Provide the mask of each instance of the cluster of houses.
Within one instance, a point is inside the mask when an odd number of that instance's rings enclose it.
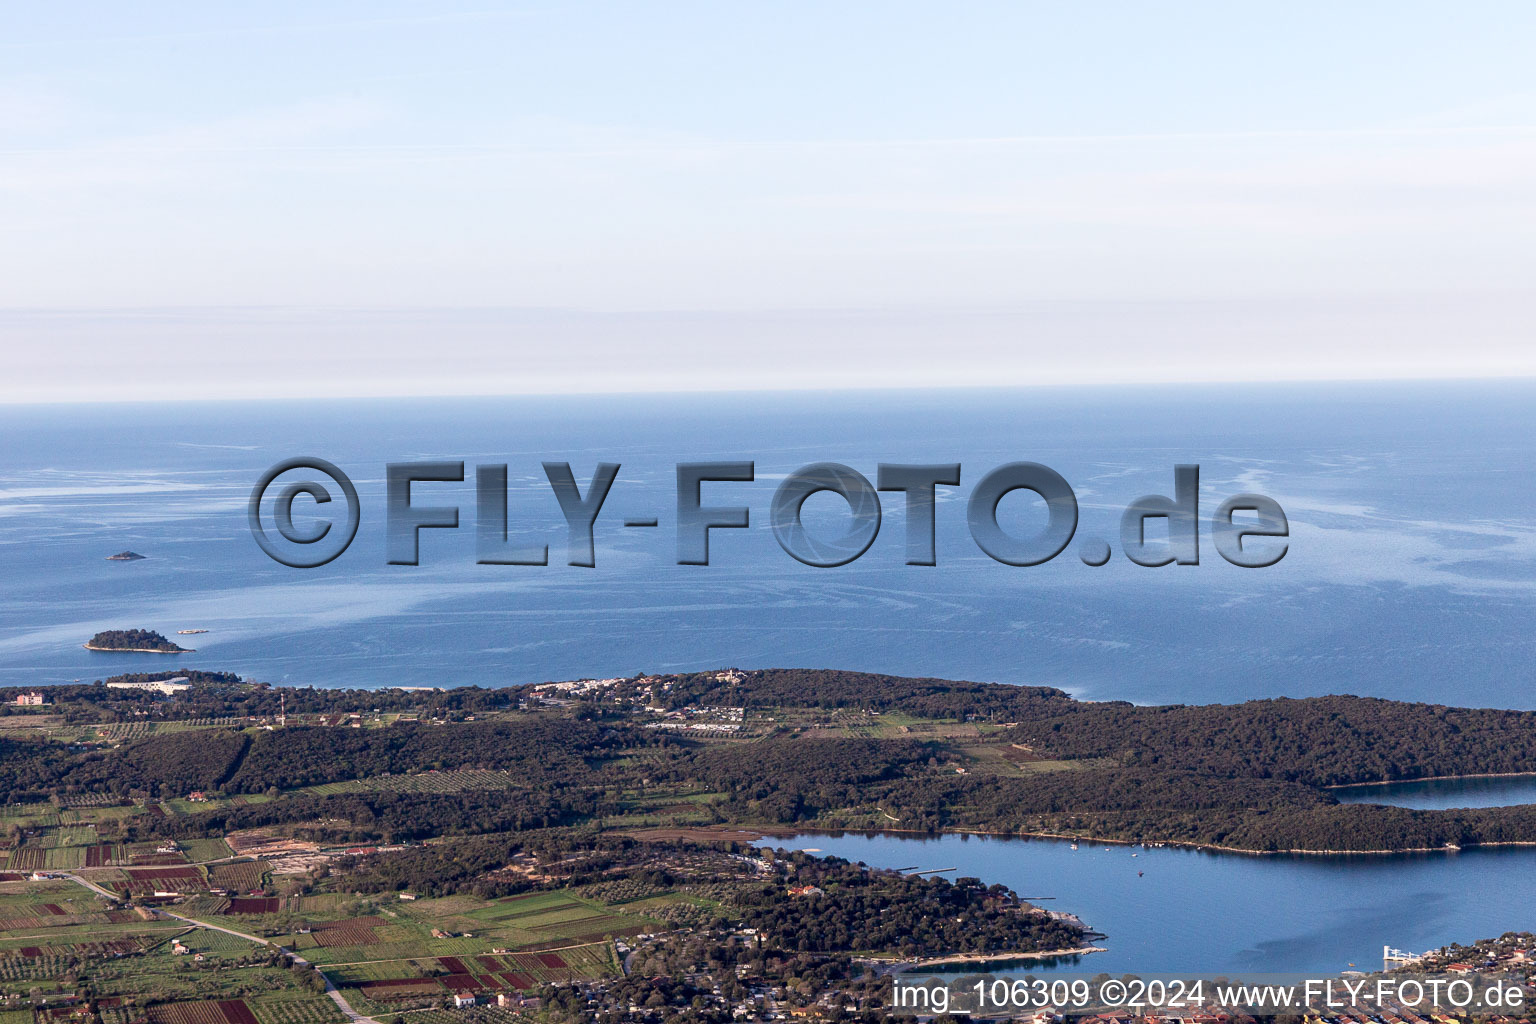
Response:
[[[660,706],[646,706],[646,711],[663,716],[663,721],[648,723],[645,727],[651,729],[685,730],[695,732],[725,734],[741,731],[746,709],[739,707],[709,706],[689,706],[676,711]]]
[[[542,1001],[536,997],[521,996],[515,993],[501,992],[494,997],[494,1005],[502,1008],[519,1009],[537,1009],[542,1005]],[[460,992],[453,995],[453,1006],[458,1009],[470,1008],[476,1006],[479,1001],[477,995],[471,992]]]

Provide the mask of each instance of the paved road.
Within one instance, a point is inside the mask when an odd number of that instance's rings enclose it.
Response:
[[[262,945],[276,945],[263,938],[218,925],[183,916],[160,908],[152,908],[153,912],[159,915],[177,920],[190,925],[224,933]],[[308,963],[295,956],[296,961]]]
[[[93,892],[114,902],[118,902],[121,898],[119,895],[103,888],[102,887],[79,876],[71,874],[65,874],[64,877],[78,884],[87,888]]]
[[[293,951],[262,938],[235,930],[183,916],[163,909],[156,908],[156,913],[191,925],[221,932],[263,945],[270,945],[287,955],[298,965],[314,967],[312,963]],[[352,1024],[381,1024],[376,1019],[359,1013],[352,1007],[327,975],[321,970],[320,975],[324,983],[326,993]]]
[[[220,932],[264,946],[272,946],[292,959],[295,964],[313,967],[311,963],[291,950],[271,942],[267,939],[222,926],[191,918],[160,908],[152,908],[157,915],[176,920],[192,926]],[[320,974],[324,982],[326,993],[352,1024],[381,1024],[375,1019],[357,1012],[347,1001],[323,970]],[[119,896],[81,877],[74,875],[64,875],[69,879],[115,902],[119,900]]]

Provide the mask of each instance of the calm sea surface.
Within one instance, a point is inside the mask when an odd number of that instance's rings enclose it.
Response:
[[[60,682],[172,665],[169,657],[84,652],[79,644],[103,627],[208,628],[174,664],[236,671],[259,680],[325,686],[489,684],[727,666],[833,666],[895,673],[1061,686],[1081,696],[1152,702],[1204,702],[1343,692],[1463,704],[1536,708],[1536,487],[1536,387],[1530,383],[702,396],[0,408],[0,684]],[[1223,563],[1204,534],[1201,565],[1143,569],[1117,553],[1102,569],[1082,565],[1073,546],[1050,564],[1025,569],[992,562],[968,537],[964,497],[987,470],[1013,460],[1041,461],[1067,477],[1082,507],[1078,536],[1117,540],[1120,509],[1144,493],[1171,493],[1176,462],[1200,463],[1204,517],[1228,494],[1257,490],[1282,502],[1293,529],[1289,555],[1272,569],[1242,570]],[[962,462],[962,487],[940,490],[937,567],[905,566],[902,496],[886,494],[883,530],[862,559],[837,569],[809,569],[782,553],[765,523],[774,488],[785,473],[819,459],[843,462],[874,478],[877,462]],[[462,529],[423,531],[420,567],[384,564],[384,463],[432,458],[510,464],[512,536],[552,545],[549,567],[475,565],[473,485],[418,484],[417,501],[460,504]],[[341,465],[362,492],[362,529],[350,550],[323,569],[292,570],[263,556],[246,529],[245,503],[258,474],[279,459],[309,453]],[[706,485],[705,503],[751,506],[752,529],[714,532],[710,567],[676,566],[674,463],[702,459],[754,459],[756,483]],[[597,528],[597,568],[566,566],[564,525],[540,461],[570,461],[583,488],[600,460],[623,464]],[[999,517],[1020,534],[1044,523],[1040,503],[1020,492],[1005,499]],[[840,532],[839,499],[821,494],[806,504],[812,531]],[[659,529],[624,529],[623,518],[658,516]],[[125,547],[149,556],[137,563],[103,561]]]
[[[970,876],[1007,885],[1046,908],[1070,911],[1108,938],[1094,943],[1108,951],[1019,969],[1019,973],[1056,969],[1119,972],[1331,971],[1380,968],[1383,945],[1419,952],[1455,941],[1467,943],[1513,930],[1532,930],[1536,898],[1536,849],[1518,848],[1391,856],[1264,857],[1081,843],[1076,850],[1063,841],[951,836],[923,839],[849,833],[765,840],[762,845],[815,850],[884,868],[957,869],[944,877]]]

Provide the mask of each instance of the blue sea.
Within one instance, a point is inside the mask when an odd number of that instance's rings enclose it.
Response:
[[[354,687],[479,685],[724,667],[815,666],[1061,687],[1084,698],[1189,703],[1340,693],[1485,706],[1536,708],[1536,384],[1476,382],[1066,389],[50,406],[0,408],[0,685],[56,683],[176,666],[226,670],[279,684]],[[842,462],[874,480],[878,463],[962,463],[961,486],[939,489],[936,567],[906,566],[903,496],[887,492],[880,535],[860,559],[836,568],[809,568],[783,553],[768,526],[769,502],[785,475],[816,461]],[[1046,464],[1070,481],[1081,508],[1077,537],[1111,540],[1116,554],[1103,568],[1084,565],[1073,546],[1048,564],[1019,568],[990,560],[967,533],[968,491],[991,468],[1020,459]],[[356,481],[363,514],[356,542],[328,566],[297,570],[270,560],[252,539],[245,511],[251,488],[268,465],[300,454],[329,459]],[[1172,494],[1176,463],[1201,466],[1201,564],[1138,567],[1118,551],[1120,510],[1145,493]],[[422,531],[420,566],[385,564],[385,463],[432,458],[467,462],[471,483],[416,485],[415,502],[460,506],[460,529]],[[751,528],[712,532],[710,566],[677,566],[674,465],[710,459],[754,461],[755,482],[706,484],[705,504],[750,506]],[[1291,523],[1287,557],[1269,569],[1239,569],[1221,560],[1211,543],[1208,516],[1227,495],[1256,491],[1279,501]],[[551,546],[549,566],[476,565],[473,466],[509,465],[511,536]],[[566,528],[540,462],[569,462],[584,489],[599,461],[622,464],[596,528],[596,567],[566,565]],[[99,629],[153,628],[198,650],[182,656],[90,653],[80,645]],[[999,506],[1002,525],[1024,535],[1044,523],[1043,503],[1017,491]],[[826,493],[805,504],[810,532],[840,533],[844,505]],[[656,529],[623,527],[627,517],[657,517]],[[146,555],[142,562],[105,561],[123,548]]]

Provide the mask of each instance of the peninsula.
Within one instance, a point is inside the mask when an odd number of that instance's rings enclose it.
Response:
[[[1425,811],[1338,802],[1329,785],[1522,770],[1536,762],[1536,712],[1460,708],[1343,696],[1165,708],[1076,700],[1062,690],[811,669],[729,670],[480,687],[356,690],[274,686],[191,668],[36,689],[0,688],[0,708],[37,692],[52,711],[0,736],[0,792],[9,826],[0,837],[0,944],[8,950],[0,1000],[89,990],[110,1012],[99,1024],[343,1024],[349,1011],[376,1022],[418,1010],[445,1024],[511,1024],[513,1017],[469,1014],[535,1011],[547,1022],[730,1024],[743,1006],[763,1019],[888,1020],[896,970],[981,970],[993,962],[1100,955],[1096,923],[989,880],[908,868],[885,870],[757,839],[835,830],[1039,835],[1264,852],[1398,850],[1536,843],[1536,806]],[[163,649],[161,634],[140,630],[98,634],[103,649]],[[1511,958],[1527,954],[1519,936],[1502,942]],[[66,948],[74,981],[56,982]]]

